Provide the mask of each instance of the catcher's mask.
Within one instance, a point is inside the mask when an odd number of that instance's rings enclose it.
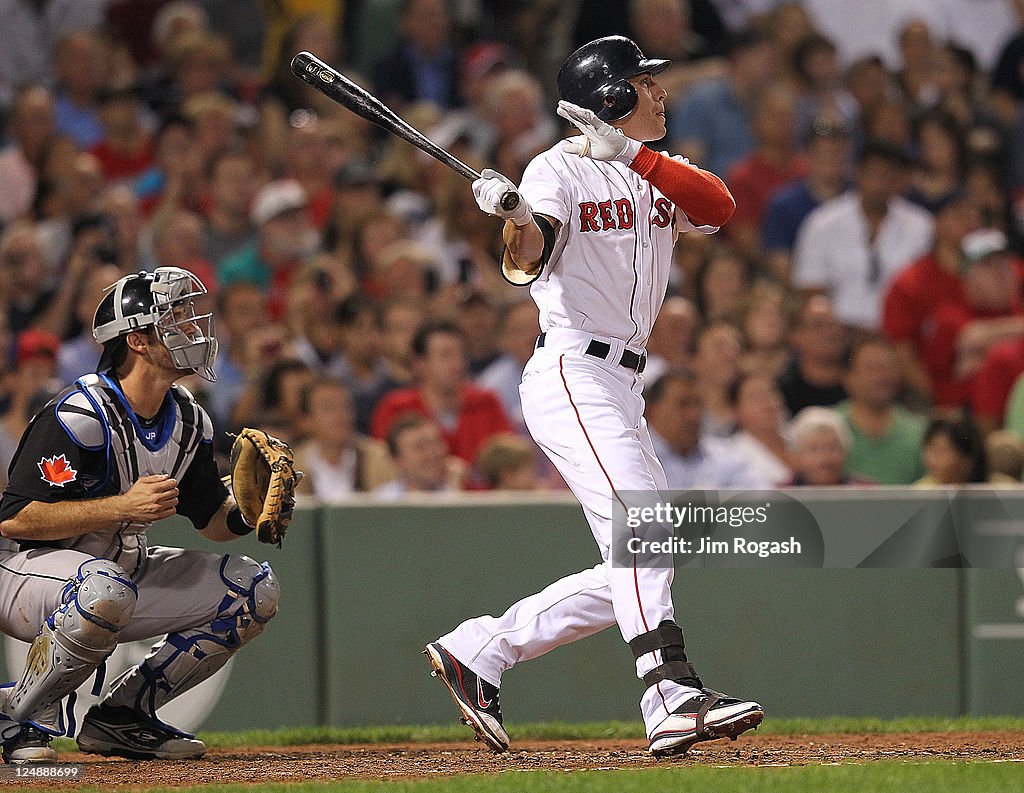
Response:
[[[152,273],[141,272],[123,277],[108,288],[95,313],[93,321],[93,337],[105,346],[97,370],[102,371],[115,365],[118,352],[125,344],[127,333],[152,327],[159,340],[169,351],[173,365],[182,370],[192,371],[211,382],[217,380],[213,368],[217,353],[217,342],[214,334],[212,313],[196,314],[195,299],[208,293],[198,277],[186,270],[176,267],[159,267]]]

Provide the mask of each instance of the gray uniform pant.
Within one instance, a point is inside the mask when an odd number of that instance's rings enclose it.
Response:
[[[133,618],[118,635],[121,642],[150,638],[204,625],[216,617],[227,588],[219,573],[224,555],[192,550],[155,546],[148,549],[146,560],[132,577],[138,589],[138,599]],[[83,563],[95,557],[73,550],[43,548],[12,553],[0,551],[0,632],[27,642],[33,641],[42,624],[62,603],[64,589]]]

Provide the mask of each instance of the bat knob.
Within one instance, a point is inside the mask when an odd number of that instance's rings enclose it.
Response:
[[[502,197],[500,203],[502,208],[506,211],[513,211],[520,205],[520,195],[514,191],[508,191]]]

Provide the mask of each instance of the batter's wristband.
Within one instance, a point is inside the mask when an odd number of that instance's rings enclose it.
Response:
[[[229,530],[234,534],[238,536],[244,536],[254,531],[255,527],[247,525],[238,507],[236,506],[230,509],[226,517],[226,524]]]

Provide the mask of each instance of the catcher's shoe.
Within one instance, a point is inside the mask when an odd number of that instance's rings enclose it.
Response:
[[[2,748],[2,755],[4,763],[19,765],[25,764],[52,763],[57,762],[57,753],[51,746],[52,736],[30,724],[26,722],[10,737],[3,741]]]
[[[759,725],[763,719],[764,713],[762,706],[756,702],[739,700],[708,689],[702,689],[702,693],[691,698],[680,706],[661,723],[650,737],[650,751],[656,758],[684,754],[694,743],[728,737],[734,741],[742,733]]]
[[[107,756],[118,756],[133,759],[193,759],[201,757],[206,751],[206,745],[189,734],[179,731],[129,707],[100,704],[90,708],[83,720],[77,741],[80,751]]]
[[[502,725],[498,688],[479,677],[437,642],[426,645],[425,652],[433,668],[432,675],[440,679],[450,693],[463,716],[462,721],[474,729],[477,738],[495,752],[503,752],[509,747],[509,738]]]

